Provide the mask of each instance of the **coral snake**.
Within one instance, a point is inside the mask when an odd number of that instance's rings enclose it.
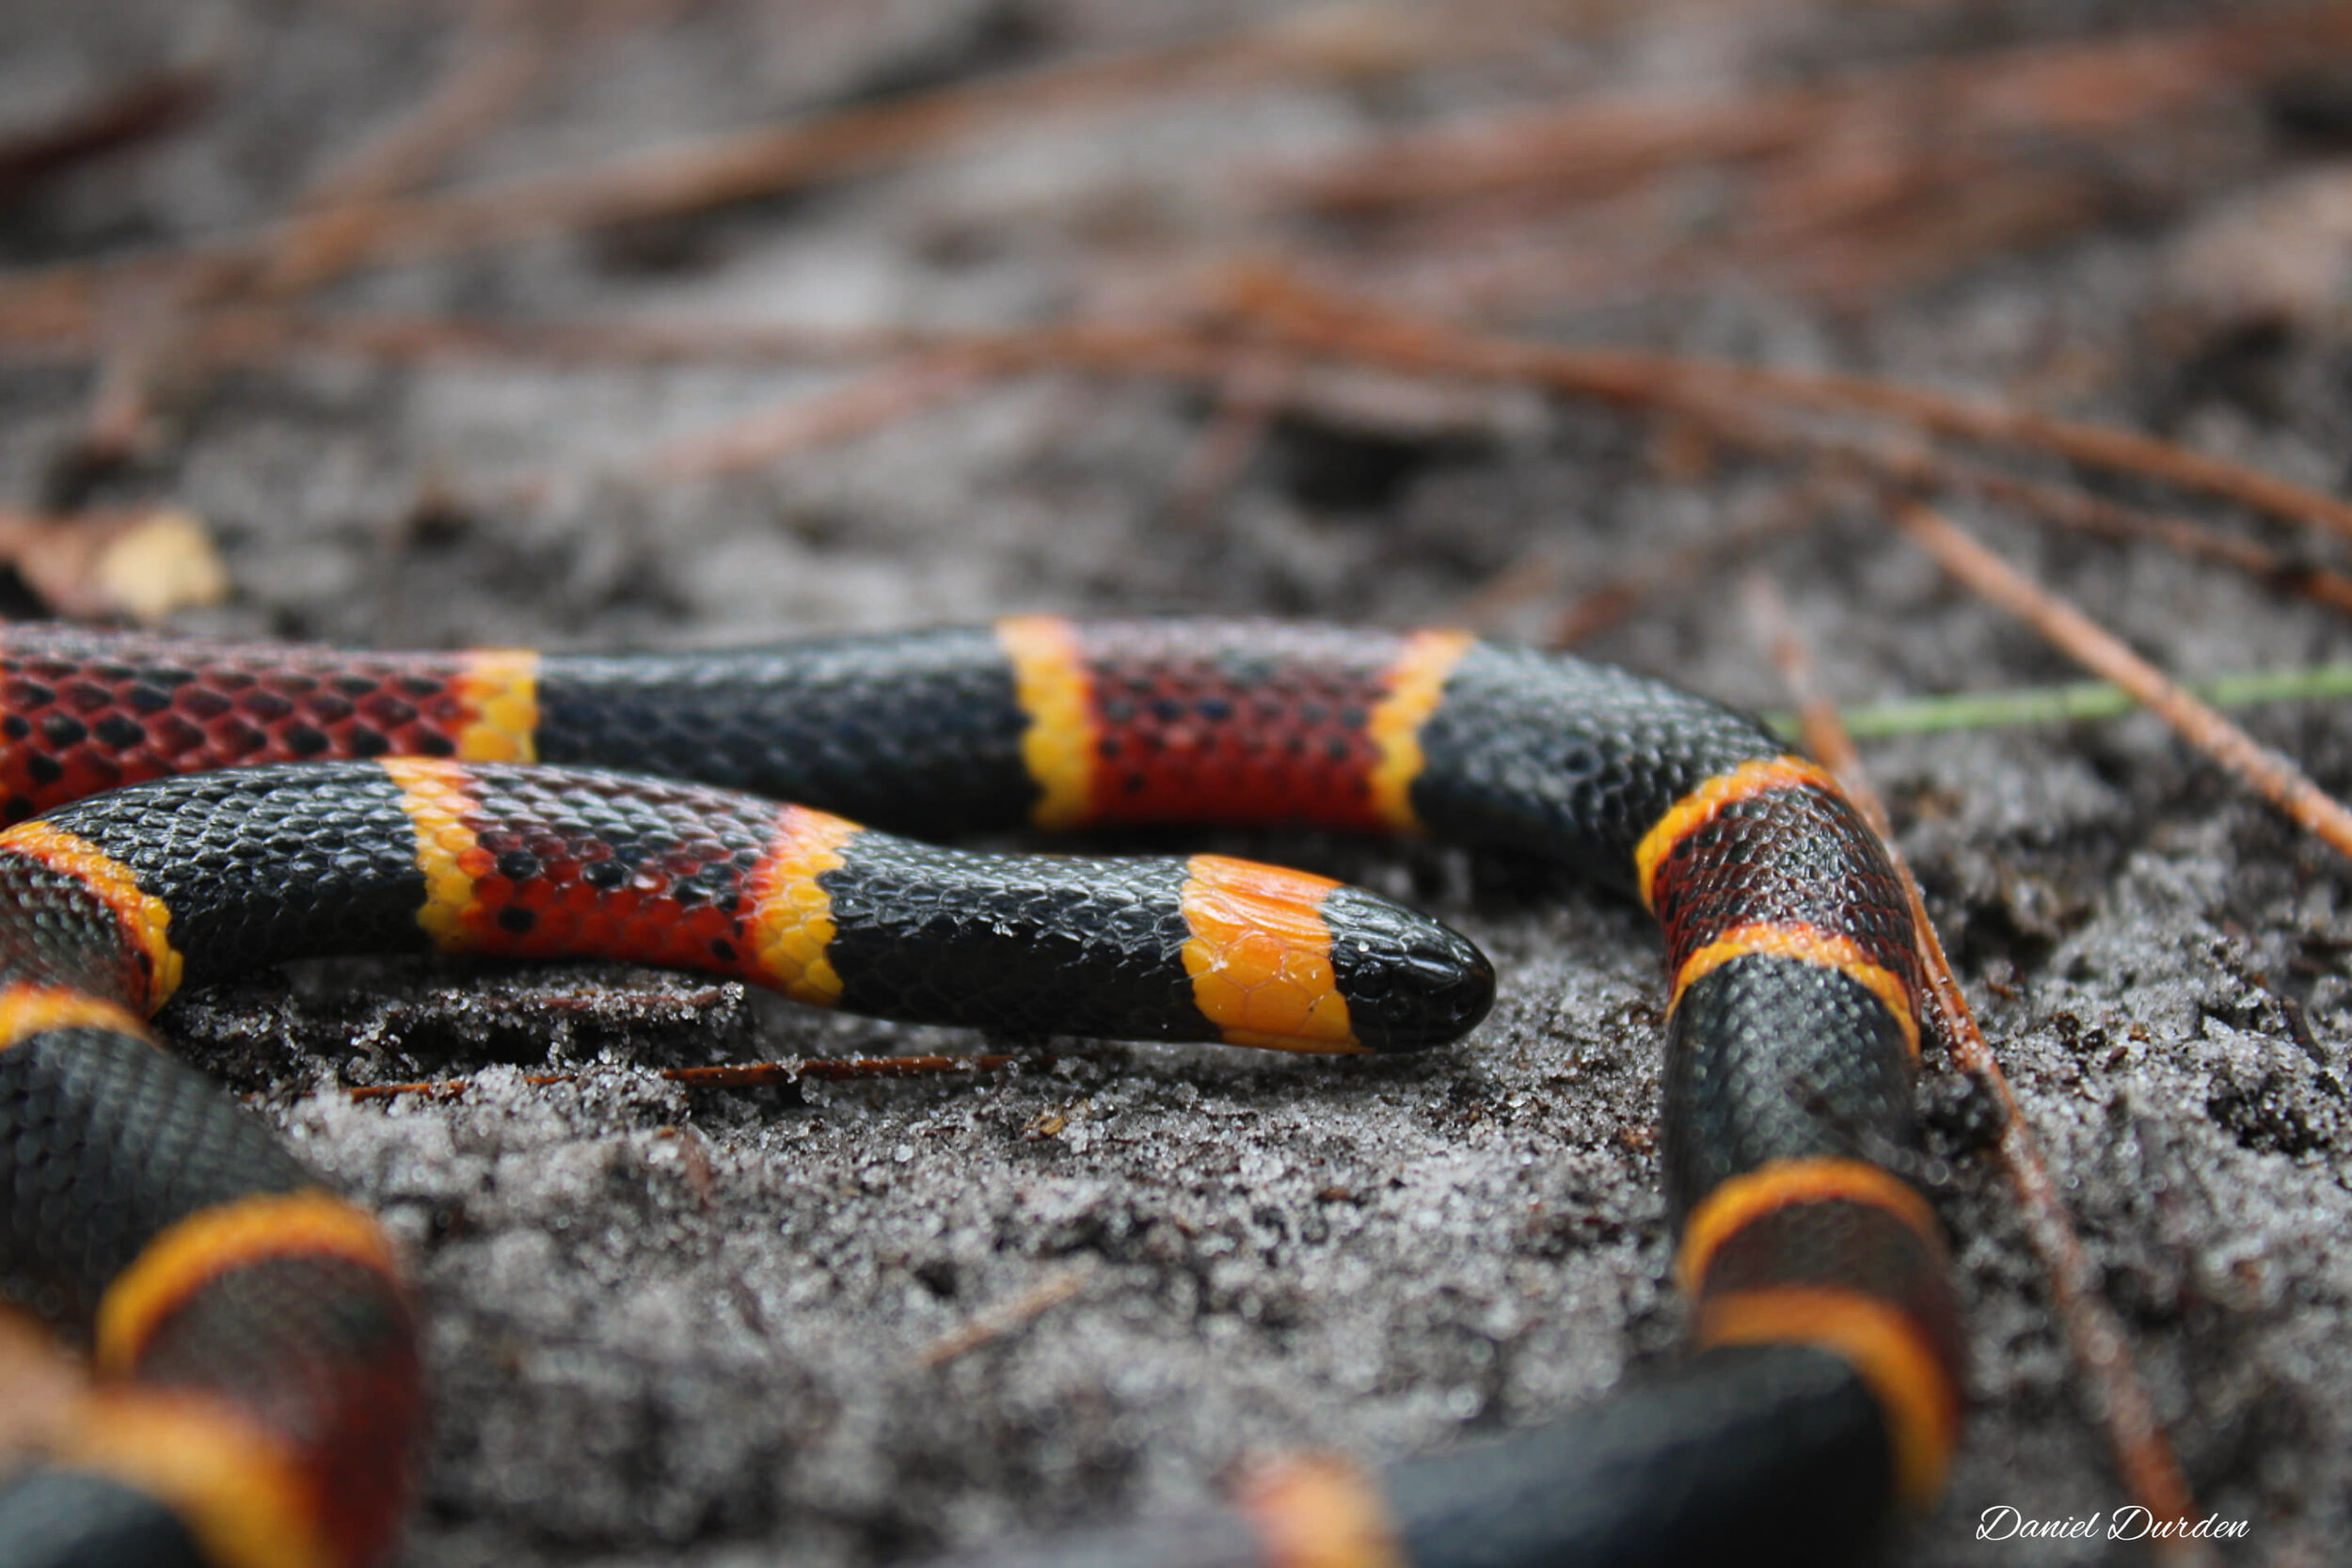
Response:
[[[159,1049],[144,1020],[180,986],[294,955],[395,949],[612,956],[740,975],[815,1003],[1002,1030],[1204,1039],[1331,1052],[1407,1050],[1458,1037],[1486,1010],[1492,974],[1467,941],[1363,892],[1219,857],[1095,862],[937,849],[882,833],[1161,821],[1284,822],[1426,835],[1565,862],[1640,897],[1662,927],[1671,989],[1661,1143],[1693,1342],[1677,1367],[1541,1427],[1375,1469],[1318,1456],[1279,1465],[1232,1502],[1025,1555],[1018,1561],[1194,1568],[1517,1568],[1532,1564],[1825,1561],[1869,1548],[1888,1518],[1935,1497],[1962,1420],[1963,1342],[1940,1226],[1911,1181],[1921,970],[1908,908],[1881,845],[1828,777],[1736,713],[1626,671],[1440,631],[1397,634],[1252,623],[1070,621],[1028,616],[988,626],[670,656],[378,655],[205,643],[24,625],[0,630],[0,1290],[89,1348],[92,1389],[52,1446],[0,1481],[0,1564],[338,1568],[384,1560],[396,1547],[421,1416],[416,1329],[390,1246],[367,1215],[323,1188],[256,1118]]]

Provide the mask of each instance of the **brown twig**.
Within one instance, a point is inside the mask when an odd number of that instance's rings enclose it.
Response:
[[[986,1053],[968,1057],[931,1054],[725,1064],[659,1069],[657,1078],[696,1089],[742,1089],[791,1085],[809,1080],[890,1079],[998,1070],[1015,1060],[1009,1054]],[[356,1101],[416,1095],[431,1099],[451,1099],[470,1089],[471,1079],[458,1078],[353,1086],[346,1092]],[[520,1081],[532,1087],[578,1083],[584,1075],[579,1072],[526,1073]]]
[[[2346,25],[2332,7],[2079,42],[2035,44],[1899,66],[1875,60],[1861,75],[1825,85],[1708,93],[1582,98],[1557,108],[1512,113],[1402,133],[1271,182],[1279,195],[1323,212],[1360,214],[1424,204],[1454,205],[1512,192],[1588,193],[1616,191],[1662,170],[1828,149],[1836,156],[1811,164],[1804,189],[1790,189],[1781,199],[1819,214],[1830,201],[1879,204],[1915,149],[1939,154],[1969,137],[2094,135],[2127,130],[2202,98],[2240,89],[2247,75],[2299,62],[2309,50],[2341,40]],[[1879,151],[1876,162],[1860,166],[1848,150],[1860,144]],[[1904,136],[1902,127],[1935,126],[1933,137]],[[1869,166],[1870,180],[1857,185],[1856,167]]]
[[[850,363],[895,356],[905,361],[840,389],[663,447],[649,466],[665,478],[722,472],[865,431],[1002,376],[1047,370],[1223,382],[1245,349],[1195,326],[1086,324],[1006,333],[643,323],[504,324],[437,317],[317,318],[250,309],[228,313],[208,325],[205,352],[230,358],[269,358],[297,347],[405,361],[526,356],[564,362]],[[1990,440],[2009,416],[1883,383],[1769,372],[1728,363],[1535,348],[1453,333],[1388,312],[1365,322],[1355,306],[1279,278],[1268,321],[1261,274],[1239,285],[1251,326],[1343,360],[1421,375],[1529,385],[1671,412],[1751,449],[1832,461],[1904,486],[1985,495],[2058,525],[2114,537],[2147,538],[2325,603],[2352,608],[2352,578],[2204,528],[2184,517],[2130,508],[2074,488],[2026,480],[1930,447],[1801,427],[1774,415],[1791,404],[1888,412],[1934,434],[1960,433]],[[2352,511],[2324,495],[2129,434],[2031,420],[2024,442],[2078,460],[2103,454],[2126,471],[2185,483],[2202,477],[2221,494],[2297,519]],[[1318,382],[1302,373],[1273,389],[1278,402],[1311,396]]]
[[[836,388],[749,416],[719,430],[677,438],[660,446],[641,464],[643,470],[660,479],[677,481],[707,479],[763,466],[803,450],[841,442],[962,395],[1000,373],[1006,366],[974,351],[949,349],[884,366]]]
[[[247,296],[285,298],[340,276],[363,252],[367,230],[354,215],[427,180],[445,163],[526,100],[531,87],[568,54],[550,30],[530,24],[538,0],[487,0],[470,10],[452,51],[450,66],[425,101],[334,165],[296,200],[293,215],[257,245],[190,267],[165,287],[129,291],[145,308],[127,312],[129,325],[105,357],[78,444],[78,461],[103,465],[151,446],[154,389],[188,373],[200,320],[206,313]]]
[[[2152,480],[2242,504],[2262,513],[2352,537],[2352,503],[2240,463],[2203,454],[2138,433],[2056,419],[2012,405],[1960,401],[1919,388],[1843,375],[1770,371],[1741,367],[1735,378],[1749,389],[1792,404],[1895,418],[1933,434],[2044,451],[2082,465]]]
[[[931,346],[828,390],[749,416],[719,429],[675,438],[634,466],[643,474],[666,482],[707,479],[755,467],[813,447],[841,441],[954,399],[1008,376],[1048,370],[1156,375],[1208,382],[1223,374],[1236,350],[1169,328],[1106,328],[1082,325],[1023,333],[944,335],[886,340]]]
[[[863,1079],[891,1079],[999,1070],[1010,1065],[1016,1058],[1007,1053],[983,1053],[967,1057],[933,1054],[812,1059],[790,1063],[720,1064],[703,1067],[664,1069],[663,1078],[697,1088],[738,1088],[804,1080],[842,1081]]]
[[[2194,1497],[2131,1354],[2127,1334],[2099,1291],[2099,1283],[2022,1107],[1964,999],[1908,863],[1895,847],[1889,817],[1833,704],[1820,689],[1806,644],[1770,579],[1752,578],[1745,596],[1752,620],[1799,706],[1807,748],[1831,772],[1877,831],[1907,892],[1942,1040],[1954,1066],[1986,1085],[2001,1106],[1998,1155],[2017,1199],[2029,1242],[2042,1264],[2074,1362],[2092,1390],[2119,1472],[2129,1496],[2159,1521],[2195,1518]],[[2158,1549],[2175,1562],[2201,1562],[2209,1555],[2194,1541],[2166,1541]]]
[[[1708,434],[1759,454],[1796,460],[1869,482],[1878,494],[1892,490],[1973,495],[2007,505],[2034,521],[2110,540],[2151,542],[2181,555],[2231,567],[2264,585],[2338,608],[2352,609],[2352,576],[2214,530],[2186,516],[2130,507],[2073,486],[2033,481],[1921,444],[1807,428],[1759,406],[1728,407],[1719,403],[1706,417]],[[1564,646],[1568,630],[1587,635],[1581,624],[1554,633]],[[1613,620],[1614,606],[1604,597],[1596,608]]]
[[[194,119],[215,100],[219,87],[218,71],[209,63],[167,68],[113,87],[83,103],[49,127],[0,140],[0,199],[7,199],[81,163],[171,133]]]
[[[1311,286],[1291,275],[1258,266],[1232,276],[1225,296],[1254,328],[1291,347],[1407,370],[1514,380],[1634,408],[1669,410],[1717,422],[1743,404],[1781,405],[1895,420],[1930,433],[2031,450],[2217,496],[2278,516],[2352,536],[2352,504],[2242,464],[2201,454],[2137,433],[2062,420],[2003,404],[1966,402],[1922,388],[1865,378],[1623,351],[1565,349],[1471,333]]]
[[[1454,48],[1442,32],[1385,13],[1342,6],[1298,13],[1211,39],[1062,63],[614,159],[582,168],[518,179],[437,197],[358,203],[342,210],[342,261],[345,268],[412,261],[620,224],[675,216],[900,165],[987,129],[1033,125],[1042,117],[1105,108],[1129,109],[1141,100],[1181,89],[1235,87],[1302,75],[1347,78],[1393,72],[1432,48]],[[75,264],[0,278],[0,329],[13,334],[90,330],[111,288],[141,279],[207,277],[250,268],[283,242],[283,223],[246,235],[153,255]]]
[[[2352,506],[2266,474],[2122,431],[2083,426],[1881,382],[1656,356],[1552,349],[1470,335],[1341,297],[1262,270],[1239,277],[1226,291],[1255,331],[1341,359],[1417,375],[1512,383],[1677,413],[1752,443],[1765,428],[1758,416],[1775,405],[1880,415],[1926,432],[2044,451],[2073,460],[2205,490],[2290,519],[2352,530]],[[1234,350],[1197,328],[1086,324],[1007,333],[644,323],[501,323],[436,317],[323,318],[250,309],[227,312],[207,325],[204,352],[226,359],[268,360],[298,347],[403,362],[523,356],[564,362],[843,363],[885,356],[969,355],[1001,375],[1046,368],[1192,379],[1223,374]],[[1845,456],[1864,468],[1906,483],[1989,494],[2071,527],[2148,537],[2337,605],[2352,600],[2352,581],[2185,522],[1966,464],[1942,451],[1794,429],[1774,425],[1771,445]],[[72,346],[76,335],[40,333],[19,344]],[[787,447],[807,438],[787,430]]]
[[[450,65],[427,98],[326,172],[295,202],[294,215],[259,257],[252,286],[262,295],[301,293],[343,273],[363,254],[369,229],[360,214],[370,206],[423,184],[501,119],[515,112],[566,55],[570,30],[533,24],[538,0],[488,0],[470,8],[451,52]]]
[[[1295,369],[1283,356],[1246,350],[1237,355],[1229,372],[1218,381],[1216,404],[1207,424],[1170,486],[1168,513],[1175,528],[1197,531],[1210,521],[1262,447],[1291,389]]]
[[[1820,83],[1578,96],[1560,108],[1515,111],[1391,135],[1308,173],[1275,177],[1272,200],[1357,219],[1343,267],[1380,293],[1438,300],[1454,315],[1666,295],[1730,279],[1765,279],[1842,311],[2045,235],[2081,229],[2151,183],[2150,137],[2195,144],[2202,110],[2218,110],[2343,40],[2344,22],[2331,8],[2304,9],[1896,63],[1884,60]],[[1712,218],[1688,222],[1697,198]]]
[[[638,321],[509,321],[443,315],[313,314],[279,305],[217,309],[204,324],[199,346],[207,358],[226,364],[268,364],[294,353],[348,356],[377,363],[429,364],[525,359],[558,364],[579,363],[750,365],[848,363],[961,347],[974,335],[896,328],[835,328],[767,324]],[[24,356],[86,357],[87,341],[68,333],[9,339],[0,331],[0,346]]]
[[[2352,579],[2201,529],[2185,519],[2134,509],[2069,488],[2019,479],[1930,449],[1802,429],[1765,416],[1792,407],[1880,415],[1931,433],[2021,446],[2211,492],[2291,519],[2352,530],[2352,506],[2266,474],[2139,436],[1961,402],[1893,384],[1656,356],[1551,349],[1464,334],[1255,272],[1228,290],[1254,330],[1341,361],[1414,375],[1533,387],[1677,414],[1756,449],[1839,457],[1867,472],[1912,485],[1988,494],[2060,524],[2115,536],[2145,536],[2330,604],[2352,604]],[[1006,333],[641,323],[510,324],[432,317],[320,318],[247,309],[228,312],[207,325],[204,352],[226,358],[266,360],[297,347],[405,362],[526,356],[565,362],[844,363],[892,356],[932,356],[942,368],[969,356],[973,387],[997,375],[1053,370],[1214,381],[1229,372],[1237,346],[1196,326],[1085,324]],[[844,435],[946,398],[953,388],[943,378],[914,396],[892,369],[882,388],[843,394],[836,409]],[[687,470],[756,461],[758,425],[748,423],[699,455],[689,441],[669,451]],[[824,438],[831,417],[802,404],[780,418],[779,451]],[[34,344],[72,345],[74,334],[36,335]]]
[[[1554,618],[1544,639],[1546,646],[1568,649],[1629,619],[1661,594],[1689,585],[1769,543],[1796,536],[1820,524],[1828,501],[1818,481],[1800,481],[1777,493],[1707,540],[1639,562],[1612,581],[1581,594]]]
[[[2352,609],[2352,577],[2313,563],[2296,560],[2249,540],[2219,533],[2189,517],[2127,506],[2074,487],[2032,481],[1927,449],[1899,453],[1884,452],[1855,464],[1856,469],[1900,481],[1915,489],[1973,495],[2002,503],[2032,520],[2115,541],[2148,541],[2185,557],[2229,566],[2264,584],[2340,609]]]
[[[1921,444],[1805,428],[1751,406],[1731,412],[1719,407],[1710,417],[1709,433],[1760,454],[1802,460],[1872,483],[1875,488],[1971,495],[1999,502],[2038,522],[2114,541],[2148,541],[2184,556],[2230,567],[2266,586],[2338,608],[2352,609],[2352,577],[2308,561],[2297,560],[2249,540],[2221,533],[2186,516],[2127,506],[2075,487],[2033,481]]]
[[[965,1325],[937,1339],[921,1356],[918,1364],[927,1369],[934,1369],[1022,1327],[1054,1307],[1074,1297],[1091,1277],[1096,1266],[1089,1262],[1059,1270],[1010,1301],[980,1313]]]
[[[1983,596],[2028,623],[2049,641],[2093,673],[2119,685],[2188,741],[2339,853],[2352,858],[2352,814],[2311,782],[2294,763],[2265,747],[2176,684],[2077,610],[2036,585],[1926,505],[1906,499],[1897,505],[1896,524],[1949,572]]]
[[[627,156],[581,170],[531,178],[428,201],[380,205],[373,215],[370,250],[375,260],[405,260],[684,214],[901,164],[987,129],[1033,124],[1041,116],[1132,105],[1149,96],[1217,86],[1240,86],[1297,73],[1348,76],[1385,72],[1402,67],[1418,39],[1411,28],[1390,28],[1368,14],[1334,9],[1244,29],[1211,40],[1076,60],[702,141],[658,152]]]

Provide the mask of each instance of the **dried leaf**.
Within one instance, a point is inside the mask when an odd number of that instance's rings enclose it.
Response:
[[[155,508],[60,517],[0,510],[0,564],[12,565],[28,587],[51,608],[65,615],[158,624],[179,609],[217,603],[227,595],[230,579],[200,518],[182,508]]]

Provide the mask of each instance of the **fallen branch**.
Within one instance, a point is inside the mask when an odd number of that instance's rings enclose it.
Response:
[[[891,1079],[998,1070],[1013,1063],[1012,1055],[989,1053],[966,1057],[930,1054],[723,1064],[660,1069],[655,1075],[664,1081],[700,1089],[742,1089],[786,1085],[812,1080]],[[359,1101],[414,1095],[431,1099],[451,1099],[469,1090],[471,1079],[460,1078],[353,1086],[348,1091],[349,1099]],[[526,1073],[520,1081],[533,1087],[577,1083],[585,1075],[580,1072]]]
[[[167,68],[120,85],[84,102],[50,126],[0,140],[0,199],[11,198],[82,163],[170,134],[199,116],[217,95],[220,81],[215,67],[200,64]]]

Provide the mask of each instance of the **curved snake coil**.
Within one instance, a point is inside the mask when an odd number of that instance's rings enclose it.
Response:
[[[737,974],[809,1001],[920,1022],[1343,1052],[1410,1050],[1458,1037],[1486,1012],[1492,972],[1463,939],[1364,892],[1221,858],[1094,862],[942,851],[881,832],[1154,822],[1298,822],[1500,847],[1568,863],[1642,898],[1664,932],[1671,993],[1661,1142],[1694,1342],[1678,1369],[1537,1429],[1374,1471],[1323,1457],[1288,1463],[1235,1501],[1019,1559],[1133,1568],[1534,1568],[1535,1564],[1827,1561],[1868,1548],[1892,1514],[1933,1500],[1962,1420],[1963,1341],[1939,1224],[1909,1182],[1921,967],[1906,902],[1880,844],[1827,776],[1735,713],[1625,671],[1438,631],[1404,635],[1253,623],[1083,623],[1034,616],[989,626],[679,656],[361,655],[13,626],[0,633],[0,1291],[90,1343],[96,1389],[52,1452],[0,1482],[0,1565],[203,1564],[213,1568],[358,1568],[394,1550],[421,1411],[415,1328],[390,1248],[366,1215],[322,1189],[262,1125],[156,1049],[143,1020],[181,985],[300,954],[401,949],[611,956]],[[699,784],[580,770],[619,765]]]

